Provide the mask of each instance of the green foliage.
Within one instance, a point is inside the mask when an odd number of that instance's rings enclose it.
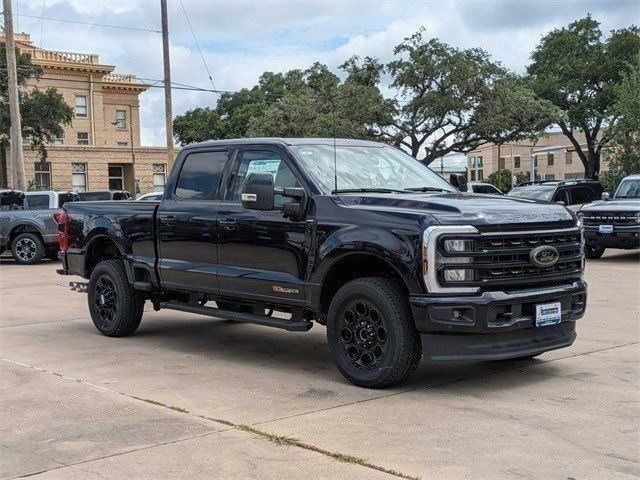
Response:
[[[435,39],[426,40],[422,28],[395,48],[394,53],[400,58],[389,63],[387,68],[393,79],[392,86],[398,90],[402,101],[396,102],[393,127],[384,131],[391,142],[406,147],[417,159],[421,150],[425,148],[425,156],[421,160],[428,164],[435,159],[451,152],[468,152],[490,141],[498,143],[516,140],[541,132],[551,121],[556,112],[550,103],[535,98],[524,82],[490,59],[488,53],[479,48],[460,50]]]
[[[52,142],[54,138],[62,136],[64,130],[62,126],[70,124],[73,117],[73,110],[64,100],[61,94],[54,88],[48,88],[44,91],[35,89],[29,90],[21,88],[19,92],[19,98],[23,137],[28,138],[31,148],[38,148],[42,161],[47,158],[46,144]],[[10,128],[11,124],[10,119],[8,100],[8,85],[7,76],[4,72],[0,77],[0,147],[7,148],[9,144]],[[24,87],[27,78],[32,77],[38,78],[42,73],[41,69],[32,65],[29,55],[17,51],[17,69],[19,85]],[[6,47],[5,43],[0,43],[0,73],[6,71]]]
[[[459,50],[436,39],[426,41],[423,29],[394,48],[397,59],[385,66],[376,59],[352,57],[339,67],[346,77],[343,81],[324,65],[317,62],[306,70],[293,70],[283,73],[265,72],[254,87],[221,96],[215,108],[196,109],[174,119],[174,131],[181,144],[208,139],[250,136],[292,136],[349,137],[382,140],[407,149],[413,156],[427,163],[450,152],[467,152],[485,143],[512,141],[540,133],[558,113],[551,103],[535,97],[526,83],[490,59],[488,54],[481,49]],[[393,100],[383,98],[379,88],[385,71],[391,75],[397,98]]]
[[[508,192],[511,188],[511,178],[512,172],[508,169],[500,169],[490,174],[486,180],[504,193]]]
[[[636,26],[612,31],[608,37],[604,37],[598,22],[588,16],[572,23],[567,27],[553,30],[544,36],[532,55],[532,62],[528,68],[530,85],[540,97],[553,103],[563,114],[556,122],[575,148],[585,168],[585,176],[590,179],[598,176],[602,148],[609,144],[620,118],[614,109],[620,94],[618,88],[625,76],[638,61],[640,53],[640,32]],[[586,136],[586,147],[574,133],[576,129]]]
[[[514,185],[516,185],[521,183],[528,182],[530,179],[530,171],[519,171],[515,173],[515,178]]]

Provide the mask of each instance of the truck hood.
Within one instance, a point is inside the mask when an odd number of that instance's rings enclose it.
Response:
[[[387,194],[343,194],[338,197],[346,207],[350,208],[385,211],[401,213],[429,214],[442,223],[458,223],[496,225],[505,224],[562,222],[570,221],[576,218],[563,205],[528,199],[494,195],[484,195],[461,193],[446,193]]]
[[[614,199],[607,201],[597,201],[583,206],[580,211],[583,212],[614,212],[612,211],[621,212],[640,212],[640,199],[628,198],[630,199]]]

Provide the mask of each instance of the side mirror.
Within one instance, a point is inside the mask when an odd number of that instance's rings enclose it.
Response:
[[[603,192],[601,196],[602,200],[604,201],[608,201],[610,198],[610,194],[607,192]]]
[[[451,185],[461,191],[466,191],[467,189],[467,180],[465,175],[463,174],[457,173],[453,173],[451,174],[450,175],[450,181]]]
[[[274,178],[270,173],[256,172],[250,174],[246,179],[241,196],[243,208],[255,210],[274,210],[274,195],[275,191],[274,184]]]

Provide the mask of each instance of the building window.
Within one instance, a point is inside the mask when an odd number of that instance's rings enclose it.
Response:
[[[74,191],[79,191],[83,192],[87,190],[87,164],[83,163],[72,163],[72,186]]]
[[[75,115],[78,117],[87,117],[87,97],[85,96],[81,96],[77,95],[76,97],[75,95]]]
[[[514,157],[513,158],[513,164],[514,168],[521,168],[521,158],[520,156],[516,156]]]
[[[534,168],[537,168],[538,166],[538,160],[537,155],[534,155],[533,158],[533,162]]]
[[[565,161],[566,165],[571,165],[572,163],[572,152],[566,152],[565,157]]]
[[[476,157],[471,157],[470,160],[471,167],[475,167],[476,165]]]
[[[108,166],[108,185],[110,190],[123,190],[124,181],[123,168],[122,166]]]
[[[128,142],[117,142],[117,146],[120,147],[126,147],[128,146]]]
[[[38,162],[34,164],[34,185],[36,190],[51,190],[51,164],[48,162]]]
[[[502,157],[498,159],[498,170],[501,170],[506,168],[506,162],[504,157]]]
[[[482,181],[483,179],[483,170],[478,170],[477,173],[477,179],[478,181]]]
[[[470,172],[471,176],[471,181],[475,181],[476,179],[476,172],[477,171],[473,170]]]
[[[119,130],[125,130],[126,128],[126,110],[116,110],[116,123],[117,121],[116,129]]]
[[[481,156],[477,157],[477,167],[483,167],[483,158],[484,157]]]
[[[65,137],[63,132],[62,135],[59,137],[53,137],[52,141],[53,145],[63,145],[64,143],[64,139]]]
[[[547,160],[548,166],[553,166],[554,164],[554,155],[553,153],[549,153],[548,155],[547,153]]]
[[[87,132],[77,132],[77,141],[78,145],[89,145],[89,133]]]
[[[153,190],[155,191],[164,192],[166,181],[166,164],[153,164]]]

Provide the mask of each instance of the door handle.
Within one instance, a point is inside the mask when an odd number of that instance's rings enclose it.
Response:
[[[166,216],[160,218],[161,223],[165,225],[170,226],[175,224],[175,219],[176,219],[175,215],[166,215]]]
[[[237,223],[236,221],[219,221],[220,225],[225,229],[231,231],[236,229]]]

